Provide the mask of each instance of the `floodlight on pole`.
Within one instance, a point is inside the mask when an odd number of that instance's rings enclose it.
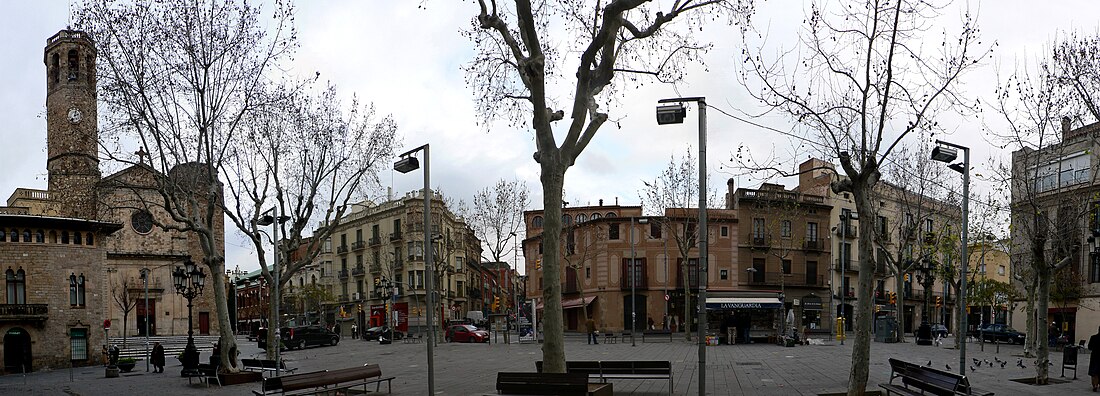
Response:
[[[961,320],[961,328],[956,330],[960,335],[959,345],[960,355],[959,369],[960,375],[965,375],[966,359],[966,340],[965,336],[967,329],[966,302],[968,261],[967,257],[968,243],[968,217],[969,195],[969,148],[952,143],[936,140],[937,145],[932,151],[932,160],[948,163],[948,167],[963,175],[963,194],[960,267],[960,273],[959,302],[958,307]],[[951,164],[957,157],[957,153],[959,149],[963,150],[963,162],[959,164]]]
[[[278,225],[290,220],[290,216],[276,216],[276,206],[262,213],[262,216],[256,220],[256,224],[260,226],[272,226],[272,241],[274,249],[273,264],[274,268],[272,294],[275,319],[274,327],[274,335],[273,339],[281,343],[280,286],[280,278],[281,272],[279,262],[279,238],[278,233],[279,229]],[[281,348],[275,343],[275,375],[278,376],[281,372]]]
[[[688,97],[684,98],[659,99],[658,104],[675,103],[682,108],[683,102],[695,102],[699,109],[698,120],[699,160],[699,187],[698,191],[699,209],[699,226],[698,230],[700,251],[698,274],[699,284],[697,314],[697,329],[699,362],[698,373],[698,395],[704,396],[706,385],[706,345],[705,340],[706,316],[706,298],[708,267],[707,269],[708,251],[708,234],[706,208],[706,138],[707,134],[706,123],[706,104],[705,97]],[[657,120],[659,125],[682,123],[685,110],[674,110],[666,105],[657,107]],[[685,292],[685,303],[687,294]]]
[[[435,395],[434,376],[434,353],[435,333],[433,316],[435,298],[433,260],[431,237],[430,210],[430,153],[428,143],[400,155],[399,160],[394,163],[394,169],[402,173],[407,173],[419,168],[419,161],[411,155],[421,150],[424,156],[423,185],[423,228],[424,232],[423,243],[427,282],[427,304],[426,317],[428,325],[429,342],[427,342],[428,389],[428,395]]]

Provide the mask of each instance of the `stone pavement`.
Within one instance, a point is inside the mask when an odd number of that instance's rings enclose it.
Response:
[[[850,364],[851,341],[842,346],[831,340],[824,345],[785,347],[766,344],[707,346],[707,395],[812,395],[845,391]],[[0,395],[61,395],[246,395],[259,388],[259,383],[220,387],[188,384],[187,379],[179,377],[180,366],[175,359],[170,359],[165,374],[144,373],[145,363],[140,361],[134,373],[107,380],[102,367],[84,367],[71,370],[65,369],[35,372],[26,376],[16,375],[0,376]],[[495,376],[498,371],[535,371],[534,361],[542,359],[538,344],[444,344],[435,347],[435,389],[441,395],[494,394]],[[423,395],[427,393],[426,344],[381,344],[345,338],[337,347],[319,347],[283,353],[288,365],[304,371],[341,368],[368,363],[379,363],[385,375],[394,375],[393,390],[395,395]],[[569,360],[669,360],[673,361],[675,395],[697,395],[698,346],[679,339],[670,343],[627,343],[586,345],[583,335],[568,334],[566,353]],[[1087,371],[1088,351],[1081,355],[1078,379],[1059,384],[1037,387],[1009,381],[1033,375],[1032,361],[1025,361],[1026,369],[1015,367],[1023,347],[1002,345],[998,354],[994,345],[986,345],[983,352],[976,343],[967,347],[968,366],[972,358],[1009,360],[1006,368],[986,366],[967,373],[974,385],[1003,395],[1091,394]],[[872,343],[869,390],[876,390],[879,383],[889,381],[888,357],[926,364],[930,359],[935,367],[942,368],[947,364],[956,372],[959,354],[948,341],[941,346],[916,346],[911,340],[907,343],[890,344]],[[667,393],[667,382],[658,380],[613,381],[616,395],[662,395]],[[259,356],[260,350],[242,337],[238,339],[244,357]],[[1059,379],[1062,353],[1053,354],[1052,379]]]

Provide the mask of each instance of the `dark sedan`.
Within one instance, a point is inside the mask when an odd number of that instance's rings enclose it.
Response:
[[[379,339],[379,337],[383,337],[387,339],[391,339],[390,329],[385,326],[379,326],[375,327],[372,327],[365,330],[362,335],[363,340],[368,341],[375,341]],[[394,330],[392,333],[392,339],[399,340],[403,339],[405,335],[401,331]]]

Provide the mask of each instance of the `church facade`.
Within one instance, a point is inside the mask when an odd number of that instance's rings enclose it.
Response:
[[[154,190],[133,187],[152,184],[154,171],[139,164],[103,177],[100,170],[96,78],[96,48],[93,38],[81,31],[63,30],[48,39],[43,56],[46,74],[47,157],[48,189],[17,188],[0,209],[0,272],[4,273],[4,300],[0,300],[0,350],[5,374],[101,363],[108,337],[151,335],[187,335],[188,316],[186,300],[177,295],[172,285],[171,271],[188,259],[201,263],[202,253],[197,238],[186,233],[162,230],[153,223],[167,221],[167,215],[149,203],[160,198]],[[218,327],[212,290],[205,290],[194,302],[195,334],[216,334]],[[218,249],[224,249],[224,226],[218,223]]]

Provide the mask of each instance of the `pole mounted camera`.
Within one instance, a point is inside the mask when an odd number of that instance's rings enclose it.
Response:
[[[659,105],[656,109],[656,117],[659,125],[676,124],[681,124],[686,116],[686,109],[681,102],[672,104]]]

